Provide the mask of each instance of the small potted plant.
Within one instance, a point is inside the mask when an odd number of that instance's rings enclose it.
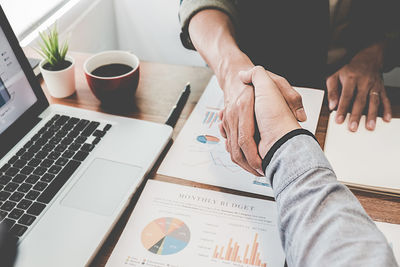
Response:
[[[46,32],[40,33],[41,43],[39,43],[40,49],[35,49],[43,58],[39,66],[44,80],[51,96],[58,98],[63,98],[72,95],[75,91],[74,62],[73,58],[67,56],[68,48],[68,43],[66,40],[61,46],[59,43],[59,38],[56,24],[54,27]]]

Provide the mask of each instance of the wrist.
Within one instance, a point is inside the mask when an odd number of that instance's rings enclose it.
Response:
[[[251,61],[246,54],[244,54],[238,47],[234,47],[225,51],[221,56],[214,71],[217,77],[219,77],[224,80],[227,80],[235,78],[238,76],[238,72],[244,68],[250,68],[254,66],[254,65]]]
[[[358,52],[353,58],[350,63],[351,64],[357,64],[364,65],[367,63],[373,70],[378,72],[382,72],[383,67],[384,63],[384,52],[385,44],[382,40],[382,42],[378,42],[371,45]]]
[[[271,127],[274,128],[268,131],[261,133],[260,134],[261,137],[259,145],[259,153],[262,159],[263,158],[264,158],[273,145],[280,139],[288,133],[292,131],[297,129],[301,129],[301,127],[297,121],[291,121],[293,122],[285,123],[277,123],[276,126],[278,127]]]
[[[225,54],[221,58],[217,66],[214,71],[221,87],[224,92],[224,96],[225,100],[229,99],[234,98],[238,95],[243,87],[238,85],[239,81],[241,83],[239,76],[239,71],[245,71],[249,70],[255,66],[248,57],[239,48],[228,51],[225,51]]]
[[[308,160],[306,154],[301,158],[295,158],[299,155],[296,155],[298,151],[305,149],[312,152],[308,146],[311,145],[311,147],[318,147],[319,153],[323,153],[318,144],[316,137],[310,131],[300,128],[302,129],[296,129],[289,132],[276,141],[262,160],[262,169],[266,174],[269,173],[268,177],[272,188],[274,185],[274,181],[276,170],[273,166],[274,171],[272,173],[266,169],[273,160],[274,156],[280,148],[286,144],[289,140],[296,137],[300,135],[304,135],[312,137],[316,141],[313,145],[308,143],[303,141],[306,139],[301,138],[296,141],[291,143],[291,145],[283,149],[287,151],[283,157],[278,155],[276,160],[273,161],[276,168],[278,165],[285,166],[288,164],[290,165],[300,167]],[[284,177],[288,175],[279,175],[277,176]],[[291,147],[289,151],[287,149]],[[291,169],[296,169],[295,167]],[[285,167],[282,169],[286,169]],[[315,154],[309,154],[314,155]]]

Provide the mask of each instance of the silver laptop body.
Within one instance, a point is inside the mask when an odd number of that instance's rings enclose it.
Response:
[[[19,234],[17,266],[83,266],[89,264],[126,207],[137,189],[170,139],[172,130],[169,126],[121,117],[60,105],[49,105],[9,25],[3,12],[0,7],[0,58],[0,95],[0,189],[0,197],[7,198],[0,201],[0,218],[3,223],[13,223],[9,230]],[[77,123],[85,124],[79,133],[87,132],[78,145],[74,146],[78,137],[69,132],[79,132]],[[62,128],[67,130],[56,136],[49,136],[49,128],[54,129]],[[45,148],[49,150],[48,156],[42,157],[47,154],[42,152],[38,160],[33,160],[51,140],[54,144]],[[42,166],[51,154],[53,145],[60,151]],[[48,143],[42,145],[39,152],[35,142],[49,139]],[[30,202],[30,206],[19,204],[23,199],[25,205]],[[85,130],[91,125],[96,129]],[[50,184],[57,179],[56,186]],[[71,138],[64,141],[65,136]]]

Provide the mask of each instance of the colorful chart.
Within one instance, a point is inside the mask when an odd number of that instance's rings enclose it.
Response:
[[[186,224],[180,220],[175,218],[168,217],[164,217],[155,220],[148,224],[143,230],[141,236],[141,240],[143,245],[149,252],[160,255],[168,255],[178,253],[186,247],[190,240],[190,231]]]
[[[207,125],[210,129],[213,125],[213,124],[217,122],[219,118],[218,114],[219,110],[214,111],[210,110],[208,111],[206,111],[202,124]]]
[[[231,237],[227,246],[220,246],[216,245],[214,250],[213,257],[215,259],[219,259],[238,263],[242,263],[255,266],[266,267],[268,263],[262,262],[260,253],[259,248],[259,242],[257,242],[258,234],[255,234],[251,249],[249,244],[246,244],[244,254],[243,251],[243,246],[242,246],[236,242],[235,243]],[[241,258],[240,254],[243,253]]]
[[[198,142],[206,144],[216,144],[220,142],[218,141],[220,141],[218,137],[213,136],[209,135],[200,135],[196,138]]]

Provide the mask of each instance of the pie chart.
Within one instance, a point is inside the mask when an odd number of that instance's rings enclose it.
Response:
[[[216,144],[220,142],[219,138],[211,135],[200,135],[196,138],[198,142],[205,144]]]
[[[155,220],[149,223],[143,230],[141,236],[142,245],[143,245],[145,249],[154,254],[163,255],[168,255],[178,253],[186,247],[190,240],[190,231],[186,224],[180,220],[175,218],[169,217],[163,217]]]

